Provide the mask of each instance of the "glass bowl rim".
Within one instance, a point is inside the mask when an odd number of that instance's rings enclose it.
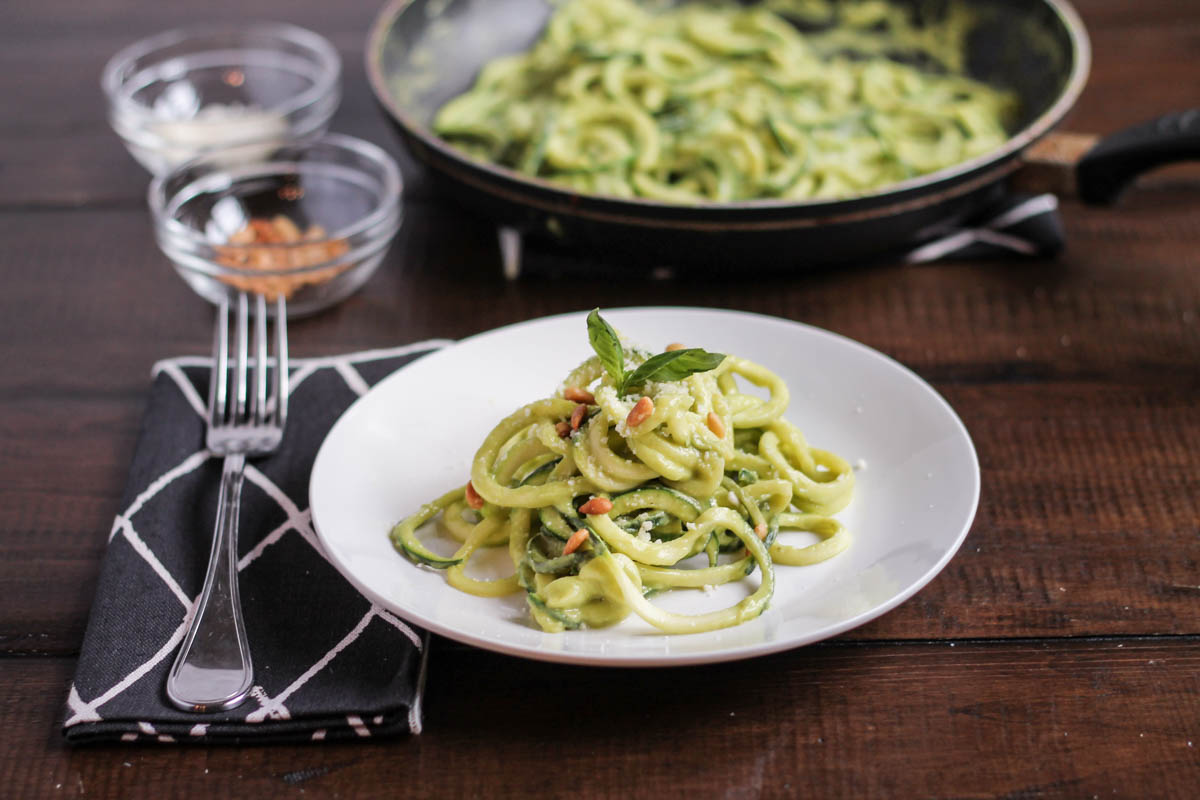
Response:
[[[297,247],[316,246],[329,242],[349,240],[387,222],[386,233],[374,234],[371,239],[389,240],[395,233],[400,223],[403,180],[396,162],[380,147],[370,142],[342,134],[327,133],[321,136],[287,142],[281,145],[306,148],[316,145],[329,145],[351,151],[380,168],[382,183],[378,196],[378,206],[365,216],[320,238],[291,243],[261,243],[239,244],[212,241],[209,237],[169,215],[166,208],[174,193],[167,195],[166,183],[176,175],[194,167],[217,160],[232,150],[243,149],[262,145],[246,145],[209,151],[153,178],[147,191],[147,199],[155,227],[160,236],[203,250],[216,251],[217,247],[232,252],[244,252],[265,248],[284,250]],[[208,262],[218,270],[238,274],[267,276],[306,272],[318,269],[322,264],[300,267],[243,269],[219,263],[194,251],[190,257]],[[268,159],[248,162],[240,166],[266,166],[284,162]],[[352,253],[363,247],[363,243],[351,248]],[[345,261],[345,254],[333,261]],[[223,170],[217,167],[213,174],[220,174]],[[357,171],[366,172],[359,166]]]
[[[120,77],[123,70],[131,63],[158,50],[194,39],[221,34],[263,34],[276,37],[310,50],[323,68],[312,86],[267,109],[288,116],[319,101],[336,90],[341,75],[342,65],[340,55],[328,39],[308,29],[288,23],[264,21],[251,21],[237,24],[208,23],[173,28],[133,42],[115,53],[106,63],[101,74],[101,86],[111,105],[146,119],[154,119],[152,111],[145,105],[120,92],[125,82]]]

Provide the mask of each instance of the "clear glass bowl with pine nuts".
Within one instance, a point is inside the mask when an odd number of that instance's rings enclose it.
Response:
[[[193,290],[214,303],[243,291],[264,295],[270,302],[282,295],[287,301],[289,317],[311,314],[343,299],[362,286],[380,264],[401,222],[401,177],[395,162],[377,146],[348,136],[330,134],[319,138],[277,146],[257,159],[241,160],[223,150],[188,162],[155,179],[148,190],[157,243]]]

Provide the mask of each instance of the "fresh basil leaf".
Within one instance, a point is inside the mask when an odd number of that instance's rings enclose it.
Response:
[[[625,383],[626,388],[640,385],[652,380],[662,382],[677,381],[696,373],[712,370],[719,366],[726,356],[720,353],[712,353],[699,348],[691,348],[660,353],[648,359],[629,375]]]
[[[590,312],[587,318],[587,325],[590,344],[604,367],[620,391],[625,379],[624,352],[618,336],[614,329],[601,317],[598,308]]]

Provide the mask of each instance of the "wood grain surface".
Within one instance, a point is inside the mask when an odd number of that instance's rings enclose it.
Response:
[[[493,231],[438,198],[397,145],[365,85],[360,52],[376,3],[255,0],[172,3],[126,0],[68,4],[13,0],[0,29],[0,364],[0,797],[196,797],[300,795],[354,797],[1200,797],[1200,172],[1193,164],[1152,173],[1110,209],[1063,202],[1069,249],[1055,260],[958,262],[746,279],[710,276],[645,282],[586,275],[505,283]],[[827,643],[744,663],[636,673],[535,664],[434,640],[425,731],[420,737],[362,744],[255,748],[64,747],[60,715],[147,395],[149,368],[158,358],[207,351],[211,313],[174,274],[153,243],[143,199],[147,180],[108,127],[96,77],[114,50],[148,33],[210,17],[287,19],[330,36],[345,59],[345,97],[333,127],[383,144],[400,159],[407,181],[404,228],[381,269],[358,295],[327,313],[291,326],[293,355],[306,356],[475,333],[508,322],[575,309],[660,302],[751,310],[806,322],[847,335],[900,360],[934,385],[958,411],[976,441],[984,479],[980,512],[963,549],[928,587],[888,615]],[[1067,127],[1103,134],[1200,101],[1200,5],[1186,0],[1077,0],[1096,49],[1092,78]]]
[[[73,669],[70,658],[9,659],[0,663],[0,709],[13,721],[0,771],[0,782],[41,796],[242,797],[292,796],[461,798],[690,797],[1188,797],[1195,784],[1200,652],[1197,642],[1162,642],[1133,638],[1120,641],[885,644],[830,643],[748,662],[636,673],[533,663],[463,647],[438,647],[432,652],[426,728],[419,738],[388,742],[239,748],[97,747],[44,755],[58,749],[55,714]]]

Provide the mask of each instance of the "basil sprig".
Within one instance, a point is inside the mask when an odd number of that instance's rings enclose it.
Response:
[[[712,370],[719,366],[725,358],[725,354],[709,352],[700,348],[690,348],[664,352],[651,357],[631,372],[625,369],[624,350],[614,329],[600,315],[598,309],[594,309],[587,318],[589,340],[601,363],[614,382],[619,395],[624,395],[634,388],[651,381],[667,382],[681,380],[693,374]]]
[[[589,340],[600,361],[617,386],[619,391],[623,383],[625,374],[624,363],[624,350],[614,329],[600,315],[598,309],[594,309],[587,317],[587,323]]]

